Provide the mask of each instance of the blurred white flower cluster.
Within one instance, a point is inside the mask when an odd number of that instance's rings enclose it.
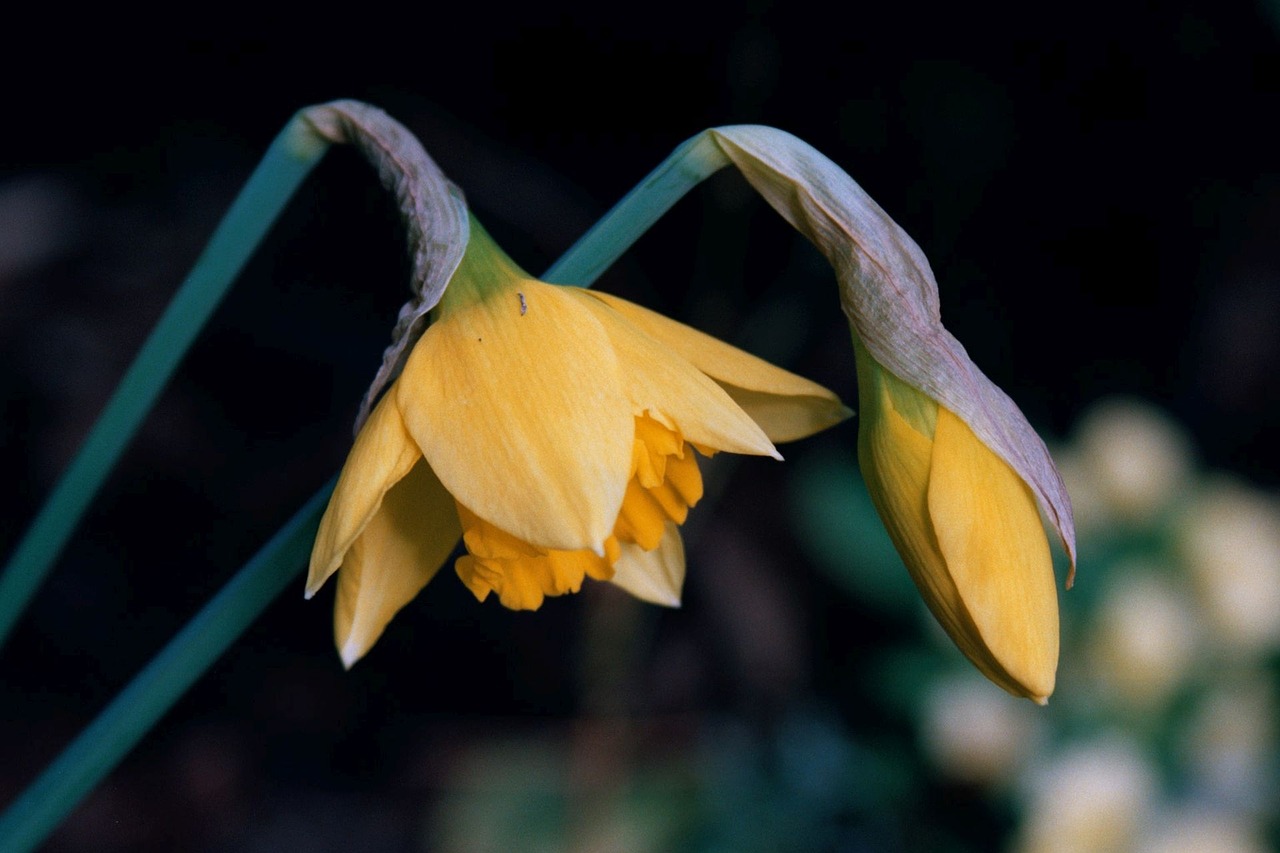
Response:
[[[1277,814],[1277,664],[1280,660],[1280,501],[1244,483],[1197,469],[1188,437],[1175,421],[1150,406],[1127,399],[1101,403],[1081,421],[1070,444],[1055,453],[1075,506],[1080,540],[1080,572],[1077,587],[1063,596],[1063,649],[1058,692],[1045,710],[1012,699],[961,668],[934,682],[920,728],[924,750],[937,768],[957,783],[979,787],[1008,802],[1019,820],[1010,849],[1027,853],[1134,851],[1145,853],[1250,853],[1264,851]]]

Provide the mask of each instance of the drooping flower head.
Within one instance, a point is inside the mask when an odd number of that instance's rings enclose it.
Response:
[[[771,440],[791,440],[836,423],[849,414],[831,391],[617,297],[536,281],[517,267],[472,219],[464,256],[403,368],[361,428],[316,539],[307,591],[312,593],[340,568],[335,633],[348,666],[370,648],[392,616],[430,580],[461,538],[467,553],[456,561],[456,573],[480,601],[494,594],[511,609],[537,609],[546,597],[578,591],[586,578],[612,582],[647,601],[678,605],[685,566],[678,527],[703,494],[696,456],[724,451],[780,458]],[[760,409],[764,428],[749,413]]]
[[[725,159],[733,163],[779,214],[813,242],[834,268],[855,343],[860,401],[859,459],[871,497],[924,600],[955,643],[984,674],[1011,693],[1043,702],[1053,692],[1058,654],[1058,607],[1048,543],[1040,512],[1058,534],[1075,568],[1075,538],[1070,499],[1046,448],[1013,402],[981,372],[941,322],[937,283],[917,244],[840,168],[799,139],[770,127],[722,127],[706,133]]]

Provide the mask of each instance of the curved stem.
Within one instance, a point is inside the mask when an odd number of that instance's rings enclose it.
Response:
[[[557,261],[543,275],[544,280],[554,283],[588,287],[681,198],[700,182],[729,164],[728,158],[713,141],[709,133],[704,131],[683,143],[609,211]]]
[[[0,851],[27,851],[36,848],[59,823],[137,743],[296,575],[307,555],[336,478],[309,500],[284,526],[81,733],[26,791],[0,817]]]
[[[154,328],[78,452],[16,548],[0,577],[0,642],[1,646],[110,471],[173,373],[176,366],[251,255],[304,178],[325,153],[329,144],[306,123],[296,117],[275,139]]]

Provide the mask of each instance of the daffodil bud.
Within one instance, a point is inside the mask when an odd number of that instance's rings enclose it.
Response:
[[[1075,536],[1069,497],[1046,448],[1015,404],[976,367],[958,341],[941,324],[937,284],[920,248],[846,173],[811,147],[787,133],[766,127],[739,126],[713,129],[707,136],[774,208],[817,246],[834,268],[855,341],[861,410],[859,457],[871,496],[924,600],[957,645],[983,673],[1010,692],[1043,702],[1053,690],[1058,652],[1058,611],[1047,539],[1037,509],[1043,512],[1061,539],[1075,568]]]
[[[1035,501],[1027,485],[952,412],[884,370],[859,345],[857,354],[860,413],[858,456],[869,493],[924,600],[946,632],[983,674],[1011,693],[1043,702],[1053,691],[1058,653],[1058,611],[1050,553]]]

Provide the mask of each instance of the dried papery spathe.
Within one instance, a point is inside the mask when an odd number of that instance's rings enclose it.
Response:
[[[414,136],[382,110],[357,100],[341,100],[306,108],[299,114],[320,136],[333,143],[354,145],[375,169],[385,187],[395,196],[406,231],[412,262],[411,297],[401,309],[392,333],[393,343],[384,351],[383,361],[362,402],[354,430],[358,433],[382,390],[401,372],[411,347],[426,327],[428,313],[436,306],[463,257],[469,241],[469,214],[463,191],[450,182]]]
[[[937,282],[921,249],[850,176],[818,151],[789,133],[762,125],[724,126],[706,133],[767,202],[821,251],[836,272],[843,307],[854,333],[872,357],[885,369],[956,414],[1027,483],[1066,548],[1074,572],[1076,544],[1069,496],[1046,447],[1013,401],[978,369],[959,342],[942,326]]]

